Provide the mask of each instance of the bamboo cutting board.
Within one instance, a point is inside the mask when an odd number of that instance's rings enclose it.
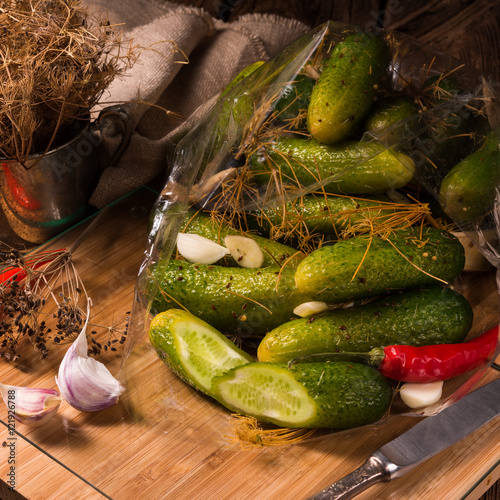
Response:
[[[226,410],[176,379],[157,357],[146,340],[142,339],[123,364],[120,350],[99,357],[114,374],[124,379],[127,389],[119,404],[103,413],[81,414],[63,402],[57,416],[41,428],[31,428],[16,422],[15,461],[16,492],[31,500],[112,498],[119,500],[136,499],[216,500],[227,499],[304,499],[356,468],[376,449],[418,422],[419,418],[394,414],[371,426],[334,433],[319,432],[299,443],[255,448],[232,444],[235,419]],[[91,323],[121,327],[122,320],[134,306],[134,285],[145,247],[147,227],[147,212],[157,195],[143,188],[111,207],[74,253],[74,263],[93,302]],[[476,499],[499,477],[500,441],[496,438],[500,429],[500,420],[496,419],[461,442],[430,460],[396,481],[375,486],[359,496],[360,500],[387,498],[415,500],[437,498],[441,500]],[[68,344],[52,350],[47,360],[30,359],[28,353],[18,367],[0,360],[0,382],[16,385],[55,387],[54,375]],[[481,289],[471,289],[479,315],[475,328],[491,325],[497,320],[498,299],[493,273],[481,279]],[[5,426],[0,432],[0,477],[3,483],[2,499],[21,498],[7,489],[11,438]],[[68,247],[89,223],[85,223],[46,245],[53,248]],[[479,384],[498,377],[497,369],[488,368]],[[3,425],[7,424],[7,410],[2,406],[0,413]]]

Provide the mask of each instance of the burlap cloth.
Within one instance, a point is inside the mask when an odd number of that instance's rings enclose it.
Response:
[[[258,60],[268,60],[310,29],[299,21],[268,15],[246,15],[231,23],[225,23],[210,16],[201,9],[157,1],[123,0],[110,8],[105,0],[86,0],[90,11],[106,11],[112,23],[123,23],[123,40],[132,40],[139,57],[136,63],[119,78],[115,79],[95,110],[122,103],[133,129],[130,142],[115,166],[107,166],[122,138],[121,127],[102,126],[99,150],[99,161],[103,169],[99,182],[90,200],[91,205],[101,208],[136,188],[164,174],[166,179],[170,165],[170,159],[176,143],[237,73],[249,64]]]

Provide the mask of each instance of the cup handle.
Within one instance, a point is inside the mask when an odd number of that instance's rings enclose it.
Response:
[[[133,130],[130,117],[124,107],[120,105],[105,107],[99,114],[97,120],[98,127],[101,128],[105,120],[116,120],[120,122],[123,129],[121,142],[108,164],[108,166],[112,167],[116,165],[120,159],[123,153],[128,146],[130,142]]]

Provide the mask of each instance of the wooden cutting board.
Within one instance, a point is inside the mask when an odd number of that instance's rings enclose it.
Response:
[[[2,499],[20,498],[6,488],[10,454],[14,442],[16,492],[31,500],[111,498],[121,500],[140,498],[188,500],[255,499],[304,499],[356,468],[377,448],[417,423],[420,418],[394,414],[375,425],[341,432],[319,432],[299,443],[262,447],[249,447],[231,443],[236,420],[226,410],[181,382],[166,368],[140,333],[141,314],[137,313],[129,330],[128,346],[135,328],[137,345],[123,363],[120,350],[100,357],[112,372],[123,379],[127,389],[119,404],[104,412],[93,414],[79,413],[63,402],[56,418],[36,429],[16,422],[14,441],[5,426],[0,431],[0,476],[4,487]],[[147,232],[147,212],[157,195],[146,189],[141,189],[110,208],[74,253],[74,263],[92,300],[92,323],[122,329],[124,319],[134,306],[134,284],[144,252]],[[390,498],[413,500],[436,498],[441,500],[476,499],[500,476],[498,464],[500,419],[496,419],[459,443],[428,461],[396,481],[377,485],[361,495],[359,499]],[[23,361],[17,367],[0,359],[0,382],[16,385],[55,387],[54,375],[68,344],[52,349],[48,358],[42,361],[27,352]],[[477,326],[497,321],[498,298],[493,275],[483,276],[481,287],[473,289],[480,312]],[[86,222],[47,245],[52,248],[68,247],[90,222]],[[497,370],[488,368],[479,384],[499,377]],[[7,425],[7,412],[4,406],[0,409],[1,424]]]

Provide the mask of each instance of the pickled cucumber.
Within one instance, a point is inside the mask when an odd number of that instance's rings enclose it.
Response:
[[[403,187],[412,179],[414,171],[414,163],[408,156],[383,147],[380,143],[373,141],[368,142],[348,141],[333,145],[326,145],[312,139],[306,139],[298,137],[280,136],[275,142],[263,145],[258,151],[250,156],[248,163],[255,180],[260,184],[272,182],[276,175],[282,183],[304,187],[320,182],[328,192],[354,195],[373,194],[382,194],[389,190]]]
[[[405,344],[418,346],[447,343],[458,343],[464,341],[472,325],[473,314],[471,305],[462,295],[446,287],[432,286],[424,289],[416,289],[390,295],[364,305],[359,305],[346,309],[340,308],[307,318],[301,318],[282,324],[267,334],[261,342],[257,352],[259,361],[285,363],[295,358],[314,354],[344,352],[367,352],[376,347],[397,344]]]
[[[171,309],[155,316],[150,324],[149,337],[160,358],[184,381],[206,394],[211,395],[212,379],[232,368],[253,361],[252,357],[240,349],[217,330],[198,318],[183,310],[177,309]]]
[[[324,246],[312,252],[298,266],[295,275],[297,288],[301,293],[314,297],[310,300],[338,303],[351,299],[373,296],[393,290],[450,282],[462,272],[465,264],[464,248],[457,238],[448,232],[429,227],[395,231],[384,238],[377,236],[357,236],[337,243],[331,246]]]
[[[152,305],[153,314],[173,308],[184,307],[191,313],[225,334],[237,334],[243,337],[261,335],[293,317],[293,310],[298,304],[307,301],[306,297],[296,289],[294,282],[294,269],[285,268],[280,270],[275,267],[271,268],[253,269],[191,264],[184,261],[172,260],[160,271],[157,267],[152,270],[152,279],[158,279],[159,288]]]
[[[500,155],[499,140],[493,131],[478,149],[460,162],[446,175],[441,184],[439,194],[439,199],[442,207],[446,214],[458,222],[469,221],[478,217],[493,209],[497,190],[500,185]]]
[[[362,33],[349,35],[333,49],[332,53],[312,91],[307,117],[308,129],[312,136],[321,143],[330,144],[343,140],[353,131],[369,111],[377,91],[376,87],[387,72],[389,61],[389,54],[388,47],[382,39]]]
[[[262,422],[269,422],[286,427],[347,429],[376,422],[389,410],[392,394],[392,390],[387,380],[374,368],[358,363],[334,362],[336,363],[307,363],[295,365],[288,369],[286,365],[269,363],[249,363],[231,370],[220,376],[213,379],[212,391],[216,399],[232,411],[251,416]]]

